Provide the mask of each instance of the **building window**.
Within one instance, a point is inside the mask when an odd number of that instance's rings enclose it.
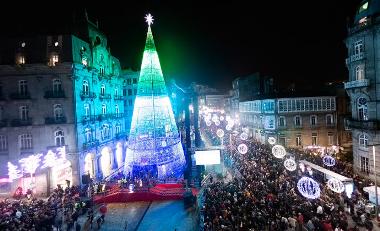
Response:
[[[92,141],[92,132],[91,128],[86,128],[85,131],[85,141],[88,142]]]
[[[364,69],[362,65],[358,65],[360,66],[356,66],[355,69],[355,79],[358,80],[363,80],[365,78],[364,75]]]
[[[57,121],[58,120],[63,117],[63,112],[62,105],[60,104],[55,104],[53,107],[54,113],[54,117]]]
[[[366,148],[367,148],[368,144],[368,135],[365,133],[363,133],[359,135],[359,147]]]
[[[127,92],[127,89],[124,88],[123,91],[123,96],[126,96]]]
[[[357,41],[354,43],[354,55],[358,55],[361,54],[364,50],[363,41],[361,40]]]
[[[22,54],[18,55],[17,54],[16,63],[17,65],[21,65],[25,64],[25,56]]]
[[[86,104],[88,103],[84,104],[84,108],[85,116],[87,117],[91,115],[90,108],[90,104]]]
[[[364,121],[368,120],[368,109],[367,100],[365,98],[361,97],[359,99],[358,97],[357,103],[358,119],[359,120]]]
[[[117,105],[115,105],[115,113],[118,114],[119,114],[119,106]]]
[[[19,84],[19,88],[18,88],[20,96],[21,95],[26,95],[28,94],[28,90],[27,81],[25,80],[21,80],[17,83]]]
[[[121,127],[120,123],[117,123],[115,127],[115,134],[120,134],[121,132]]]
[[[311,117],[310,115],[310,122],[311,126],[316,126],[317,124],[317,116],[316,115],[312,115]]]
[[[301,127],[302,125],[302,123],[301,116],[295,116],[294,119],[294,123],[296,127]]]
[[[133,106],[133,103],[131,99],[129,99],[128,102],[129,106]]]
[[[1,135],[0,136],[0,151],[4,151],[8,150],[7,136]]]
[[[57,66],[55,65],[59,62],[59,58],[58,54],[52,54],[50,55],[49,66]]]
[[[101,86],[100,93],[103,97],[105,94],[105,86],[103,83]]]
[[[110,129],[108,124],[103,124],[101,132],[101,135],[103,140],[111,138],[110,137]]]
[[[64,146],[65,144],[64,132],[61,130],[57,131],[55,133],[55,145],[58,146]]]
[[[84,95],[88,95],[89,93],[89,85],[88,81],[84,80],[82,86],[82,90]]]
[[[127,79],[127,85],[131,85],[132,84],[131,79]]]
[[[132,94],[132,89],[128,89],[128,96],[131,96]]]
[[[20,120],[26,121],[26,119],[27,121],[29,117],[29,113],[28,106],[20,106],[19,110],[20,116]]]
[[[106,113],[106,105],[104,104],[102,104],[102,114],[105,115]]]
[[[137,95],[137,89],[134,89],[134,95]]]
[[[296,137],[296,146],[298,147],[302,146],[302,143],[301,134],[297,134]]]
[[[100,76],[104,76],[105,75],[105,71],[103,66],[101,65],[100,64],[99,70],[99,74]]]
[[[327,136],[328,134],[328,145],[334,145],[334,136],[333,132],[328,132]]]
[[[62,83],[60,79],[54,79],[53,82],[53,92],[61,92],[62,90]]]
[[[286,125],[286,121],[284,116],[280,116],[279,119],[279,121],[278,126],[281,127],[285,127]]]
[[[329,114],[327,115],[326,116],[326,125],[329,126],[333,125],[334,123],[333,115]]]
[[[318,136],[317,133],[312,133],[312,138],[311,136],[312,140],[312,145],[315,146],[317,145],[317,140]]]
[[[133,84],[137,84],[137,78],[133,78]]]
[[[362,169],[359,169],[363,172],[369,173],[369,159],[365,157],[362,157],[361,155],[360,160],[360,168]]]
[[[115,88],[114,93],[115,96],[118,96],[118,90],[119,89]]]
[[[286,136],[282,135],[279,137],[279,144],[285,147],[286,145]]]
[[[32,147],[32,135],[30,134],[23,134],[19,136],[20,148],[21,149],[31,149]]]

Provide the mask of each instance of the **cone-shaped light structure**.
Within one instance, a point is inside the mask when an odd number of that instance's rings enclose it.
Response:
[[[135,101],[128,144],[125,161],[125,174],[131,173],[133,175],[149,173],[151,175],[162,179],[170,176],[174,176],[178,177],[182,175],[184,169],[185,161],[184,153],[175,120],[172,108],[167,91],[159,60],[150,26],[154,22],[150,14],[146,17],[148,24],[148,29],[145,47],[138,84],[138,89]]]

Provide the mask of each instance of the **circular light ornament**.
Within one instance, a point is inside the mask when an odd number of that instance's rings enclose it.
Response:
[[[215,113],[212,117],[212,121],[215,122],[219,119],[217,115]]]
[[[341,193],[344,192],[345,188],[344,184],[339,180],[335,178],[332,178],[328,180],[327,184],[329,188],[333,191],[337,193]]]
[[[282,158],[286,155],[286,151],[284,147],[281,145],[277,145],[273,146],[272,150],[272,154],[277,158]]]
[[[224,121],[224,117],[222,116],[220,116],[219,120],[222,121]]]
[[[224,130],[222,129],[218,129],[216,133],[218,137],[222,138],[224,135]]]
[[[246,154],[248,150],[248,148],[246,144],[242,143],[243,144],[239,144],[237,148],[238,152],[242,154]]]
[[[268,143],[272,145],[274,145],[276,143],[276,139],[273,137],[269,137],[268,139]]]
[[[227,131],[231,131],[232,129],[232,125],[231,127],[228,123],[228,125],[226,125],[226,129]]]
[[[295,159],[290,158],[288,160],[287,158],[284,162],[284,165],[287,170],[291,171],[295,171],[297,167],[297,165],[295,161],[293,160]]]
[[[320,189],[319,185],[316,181],[309,177],[303,177],[297,182],[297,186],[298,190],[301,194],[303,196],[310,199],[316,199],[320,197]]]
[[[219,126],[220,125],[220,121],[218,120],[217,120],[214,122],[216,126]]]
[[[208,120],[206,123],[207,126],[211,126],[212,122]]]
[[[204,120],[205,123],[208,123],[206,122],[211,120],[207,117],[205,117]]]
[[[240,134],[240,139],[243,140],[247,140],[248,138],[248,134],[244,132]]]
[[[329,155],[325,155],[323,158],[323,162],[326,166],[330,167],[335,165],[336,163],[335,157],[334,159],[333,157]]]

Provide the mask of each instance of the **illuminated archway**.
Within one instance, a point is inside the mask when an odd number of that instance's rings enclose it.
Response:
[[[94,154],[92,153],[87,153],[87,155],[85,157],[84,172],[85,174],[89,173],[91,178],[95,177],[94,176]]]
[[[123,158],[122,145],[119,141],[119,143],[117,143],[116,148],[116,157],[117,167],[120,168],[123,164]]]
[[[109,176],[111,173],[112,165],[111,158],[112,152],[109,147],[104,147],[101,151],[101,169],[103,174],[103,178]]]

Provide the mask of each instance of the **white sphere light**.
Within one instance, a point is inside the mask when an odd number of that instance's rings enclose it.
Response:
[[[239,144],[237,148],[238,152],[242,154],[246,154],[248,150],[248,148],[246,144],[242,143],[243,144]]]
[[[329,155],[325,155],[323,158],[323,162],[326,166],[330,167],[335,165],[336,163],[335,157],[334,159],[333,157]]]
[[[273,137],[269,137],[268,139],[268,143],[272,145],[274,145],[276,143],[276,139]]]
[[[218,120],[217,120],[214,122],[216,126],[219,126],[220,125],[220,121]]]
[[[244,132],[240,134],[240,139],[243,140],[247,140],[248,138],[248,134]]]
[[[301,194],[303,196],[310,199],[316,199],[320,197],[320,189],[319,185],[316,181],[309,177],[303,177],[297,182],[297,186],[298,190]]]
[[[219,120],[222,121],[224,121],[224,117],[222,116],[220,116]]]
[[[344,184],[339,180],[335,178],[332,178],[328,180],[327,184],[329,188],[333,191],[337,193],[341,193],[344,192],[345,188]]]
[[[224,135],[224,130],[222,129],[218,129],[216,133],[218,137],[222,138]]]
[[[206,123],[207,126],[211,126],[212,122],[208,120]]]
[[[294,159],[290,158],[288,160],[287,158],[284,162],[284,165],[287,170],[292,171],[296,170],[297,166],[296,161],[295,163]]]
[[[281,145],[277,145],[273,146],[272,150],[272,154],[277,158],[282,158],[286,155],[286,151],[284,147]]]

